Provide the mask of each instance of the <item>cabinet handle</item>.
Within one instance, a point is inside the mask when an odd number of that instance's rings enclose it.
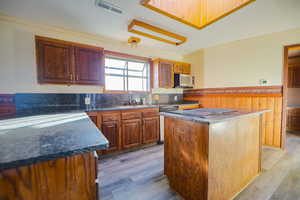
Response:
[[[73,80],[73,74],[71,72],[70,76],[70,80]]]
[[[76,81],[80,80],[79,79],[79,76],[77,74],[76,76]]]

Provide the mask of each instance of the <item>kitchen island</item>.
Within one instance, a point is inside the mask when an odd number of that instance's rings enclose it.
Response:
[[[3,120],[0,120],[0,200],[97,200],[97,159],[96,150],[106,149],[108,146],[108,141],[84,112],[77,112],[73,113],[50,114],[21,117]]]
[[[161,113],[165,118],[165,149],[164,156],[165,162],[164,171],[169,181],[171,187],[185,199],[194,200],[226,200],[231,199],[236,195],[254,179],[261,171],[261,114],[264,112],[239,112],[231,110],[215,109],[197,109],[193,110],[179,111]]]

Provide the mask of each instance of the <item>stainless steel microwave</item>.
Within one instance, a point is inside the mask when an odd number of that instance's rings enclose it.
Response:
[[[174,84],[175,88],[193,88],[194,86],[194,76],[182,74],[174,74]]]

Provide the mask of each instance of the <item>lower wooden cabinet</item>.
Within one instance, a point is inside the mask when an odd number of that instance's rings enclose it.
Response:
[[[122,145],[123,149],[126,149],[138,146],[141,144],[141,119],[133,119],[131,120],[123,120],[122,123]]]
[[[108,139],[109,143],[109,148],[105,151],[115,151],[120,149],[120,122],[118,121],[112,121],[108,122],[102,122],[101,127],[102,128],[100,128],[106,138]]]
[[[109,147],[107,150],[100,152],[104,154],[123,150],[143,145],[144,144],[154,143],[159,141],[159,133],[160,129],[159,114],[158,108],[150,109],[123,111],[116,111],[94,112],[89,112],[88,114],[91,119],[95,124],[102,132],[109,142]]]
[[[150,118],[144,118],[143,121],[143,126],[142,143],[145,144],[152,143],[158,141],[159,139],[159,127],[160,123],[159,121],[159,117],[152,117]]]

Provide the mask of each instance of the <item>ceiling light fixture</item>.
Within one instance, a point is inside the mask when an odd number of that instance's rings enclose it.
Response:
[[[136,37],[130,37],[128,40],[128,44],[133,48],[137,48],[137,45],[140,43],[141,39]]]
[[[186,41],[186,37],[176,34],[160,28],[134,19],[128,26],[128,31],[133,33],[137,34],[153,39],[163,42],[178,46]]]

